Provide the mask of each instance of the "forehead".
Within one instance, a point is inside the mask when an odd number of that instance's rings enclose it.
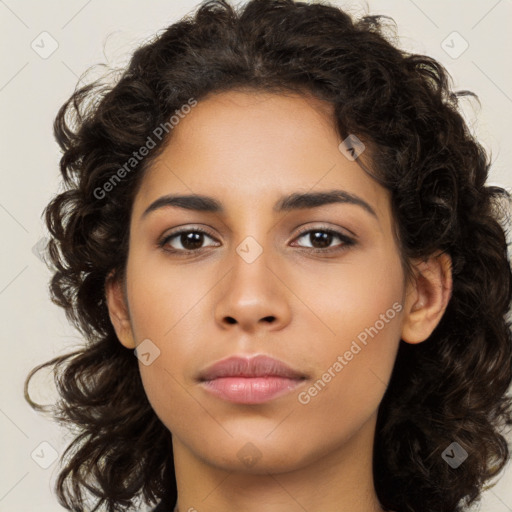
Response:
[[[145,175],[134,207],[140,212],[149,203],[165,193],[174,192],[216,195],[238,204],[239,209],[251,205],[260,207],[267,198],[273,205],[275,198],[284,194],[301,190],[342,188],[358,195],[364,194],[367,201],[373,203],[376,210],[386,208],[385,190],[368,176],[355,161],[348,160],[338,149],[340,138],[335,128],[332,105],[317,98],[290,93],[282,94],[247,91],[227,91],[209,95],[189,111],[173,129],[167,146]]]
[[[251,138],[254,146],[260,141],[268,143],[272,141],[271,136],[279,132],[280,138],[272,140],[274,144],[278,143],[292,145],[298,137],[325,137],[326,134],[335,135],[333,112],[333,105],[312,96],[290,92],[276,93],[246,90],[233,90],[212,94],[201,100],[191,113],[182,119],[173,134],[178,144],[194,136],[199,136],[207,142],[213,136],[217,143],[228,138],[235,140]],[[212,131],[212,124],[216,125],[220,128]]]

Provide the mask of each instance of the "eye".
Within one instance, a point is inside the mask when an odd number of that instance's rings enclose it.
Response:
[[[311,229],[304,228],[294,240],[306,239],[310,241],[310,247],[298,245],[304,249],[308,249],[312,252],[328,253],[343,250],[351,246],[357,244],[355,240],[341,232],[322,226]],[[157,243],[158,247],[167,252],[174,253],[190,254],[194,252],[199,253],[201,250],[207,248],[203,244],[206,238],[216,240],[206,230],[199,228],[179,230],[164,237]],[[342,242],[331,248],[331,244],[336,238]]]
[[[189,229],[183,229],[166,236],[160,241],[158,242],[158,246],[164,250],[170,252],[181,252],[186,253],[197,252],[201,249],[203,249],[202,245],[205,237],[213,239],[205,230],[199,228]],[[174,239],[176,239],[174,245],[181,245],[181,247],[175,247],[169,242]],[[170,245],[171,249],[164,249],[164,247]]]
[[[296,237],[296,240],[305,239],[311,243],[312,252],[330,252],[342,250],[350,246],[355,245],[355,240],[341,232],[326,227],[321,226],[311,229],[304,229],[300,232],[300,236]],[[341,244],[330,248],[332,241],[337,238],[341,240]]]

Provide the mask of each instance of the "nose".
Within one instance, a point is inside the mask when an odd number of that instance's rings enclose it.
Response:
[[[268,330],[273,331],[282,329],[289,323],[291,315],[289,300],[290,290],[275,263],[270,267],[264,250],[257,259],[249,263],[236,253],[233,259],[233,266],[217,289],[218,297],[215,306],[215,320],[222,329],[238,329],[247,333],[253,333],[258,330]]]

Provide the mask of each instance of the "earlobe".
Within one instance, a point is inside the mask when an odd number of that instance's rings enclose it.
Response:
[[[105,293],[110,319],[120,342],[127,348],[132,349],[136,346],[131,326],[128,308],[124,294],[122,284],[118,278],[111,272],[105,280]]]
[[[425,261],[419,261],[414,264],[416,268],[415,278],[407,287],[401,338],[405,342],[413,344],[423,342],[429,337],[441,320],[450,300],[453,287],[450,256],[445,253],[437,253]]]

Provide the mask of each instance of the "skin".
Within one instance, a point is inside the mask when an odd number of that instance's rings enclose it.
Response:
[[[172,139],[144,178],[135,199],[130,222],[130,242],[126,283],[110,280],[105,284],[110,317],[122,344],[131,350],[148,338],[161,352],[150,365],[139,364],[143,385],[155,412],[172,433],[179,511],[354,512],[381,511],[372,479],[372,453],[378,407],[390,378],[400,340],[411,344],[425,341],[440,321],[449,300],[452,286],[449,256],[435,255],[425,261],[412,261],[416,279],[405,279],[395,238],[389,193],[340,152],[329,105],[321,100],[295,94],[282,95],[238,90],[213,94],[202,100],[174,129]],[[233,355],[265,354],[280,359],[309,377],[292,392],[263,404],[243,405],[227,402],[204,391],[196,380],[198,373],[212,363]],[[374,209],[376,218],[359,205],[334,203],[315,208],[275,213],[272,206],[283,194],[340,189],[360,197]],[[307,391],[346,352],[359,334],[377,322],[396,303],[402,308],[349,362],[305,405],[298,401],[299,392]],[[170,193],[210,195],[222,203],[225,214],[200,212],[167,206],[140,218],[152,201]],[[178,227],[208,229],[196,253],[182,257],[157,246],[158,240]],[[298,234],[299,226],[314,229],[329,227],[357,241],[347,246],[334,234],[323,247],[308,234]],[[264,251],[250,264],[235,249],[250,235]],[[167,241],[167,249],[185,250],[182,236]],[[254,452],[256,462],[250,466],[239,453]],[[315,248],[330,247],[332,252],[311,252]]]

